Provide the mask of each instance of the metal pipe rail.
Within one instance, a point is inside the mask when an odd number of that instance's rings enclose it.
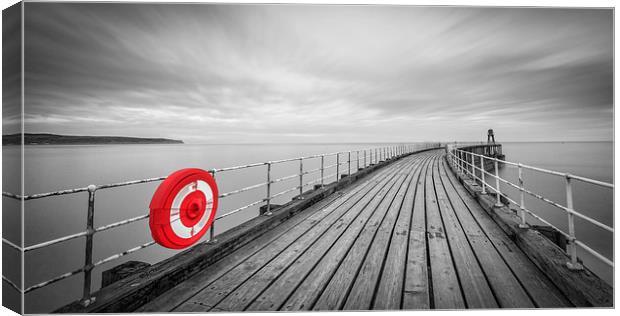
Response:
[[[483,195],[488,188],[497,194],[496,206],[502,206],[500,196],[504,196],[508,201],[519,206],[521,223],[520,228],[527,228],[526,213],[538,220],[558,231],[568,239],[567,255],[571,256],[567,266],[572,269],[578,270],[582,268],[577,259],[576,245],[580,247],[601,261],[613,268],[615,263],[576,238],[574,218],[576,216],[608,232],[615,233],[613,228],[579,212],[575,211],[573,206],[572,179],[602,187],[613,189],[613,184],[574,175],[507,161],[479,154],[456,147],[451,148],[447,147],[448,155],[448,161],[455,171],[470,176],[481,184]],[[524,169],[565,178],[566,206],[560,204],[532,191],[525,189],[522,173]],[[525,194],[545,202],[567,213],[568,227],[567,233],[536,214],[525,206]],[[518,171],[519,184],[515,184],[499,176],[498,167],[499,163],[516,166]],[[519,190],[519,203],[505,193],[501,193],[500,182]],[[484,167],[484,160],[492,161],[494,165],[494,173],[487,172]],[[486,181],[486,176],[490,176],[496,180],[494,185]],[[476,166],[475,157],[479,158],[480,164]],[[475,175],[478,171],[480,176]]]
[[[272,200],[291,192],[299,190],[298,198],[302,198],[304,188],[317,183],[324,187],[326,179],[336,176],[335,182],[340,181],[340,175],[344,174],[340,167],[347,164],[346,175],[352,174],[352,163],[357,164],[356,172],[376,163],[405,155],[418,150],[433,148],[439,148],[440,144],[434,143],[423,143],[419,144],[404,144],[386,147],[369,148],[361,150],[320,154],[265,162],[208,170],[214,176],[225,172],[266,166],[266,182],[259,183],[227,192],[217,195],[221,199],[260,188],[266,187],[266,197],[235,209],[224,212],[215,218],[210,229],[208,243],[216,242],[214,229],[216,221],[265,202],[266,209],[265,216],[271,216]],[[88,192],[87,227],[85,231],[76,233],[28,246],[21,247],[3,238],[3,243],[18,251],[29,252],[81,237],[86,237],[87,241],[85,249],[85,265],[78,269],[22,289],[3,276],[4,280],[22,294],[41,288],[80,273],[84,273],[82,302],[85,306],[95,301],[91,294],[91,272],[96,267],[153,245],[154,240],[94,262],[92,257],[93,249],[92,239],[95,234],[149,218],[149,213],[102,226],[94,228],[94,215],[95,193],[99,190],[162,181],[167,177],[152,178],[107,184],[97,185],[93,184],[85,187],[28,195],[20,195],[7,192],[2,192],[3,197],[24,201],[84,192]],[[299,162],[299,172],[288,176],[272,179],[272,166],[291,162]],[[272,192],[272,184],[289,180],[299,178],[299,183],[291,187],[278,192]],[[304,171],[303,162],[311,159],[320,159],[320,167]],[[320,178],[304,182],[304,175],[320,172]],[[336,164],[325,165],[325,158],[336,156]],[[326,175],[324,171],[336,168],[336,172]],[[353,161],[350,157],[354,151],[355,155]]]

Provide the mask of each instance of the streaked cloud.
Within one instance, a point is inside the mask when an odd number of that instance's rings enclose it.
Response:
[[[166,4],[74,4],[26,3],[26,131],[33,132],[182,138],[189,142],[337,142],[451,140],[482,140],[487,128],[494,128],[500,140],[611,140],[613,131],[613,66],[613,10],[588,9],[371,6]]]

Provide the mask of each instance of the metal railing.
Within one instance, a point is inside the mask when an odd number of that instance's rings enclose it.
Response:
[[[400,157],[416,151],[433,148],[440,148],[438,143],[420,143],[416,144],[404,144],[392,146],[315,155],[208,170],[214,177],[229,171],[262,167],[266,167],[266,182],[260,183],[219,194],[220,199],[264,187],[266,188],[266,196],[241,207],[223,212],[215,217],[209,232],[209,243],[217,242],[215,232],[215,223],[219,220],[265,202],[265,216],[272,215],[273,198],[298,190],[299,195],[295,198],[303,199],[304,188],[314,184],[324,186],[327,180],[336,175],[335,183],[340,181],[340,175],[352,175],[352,163],[356,163],[357,167],[356,172],[376,163]],[[88,196],[86,230],[76,233],[28,246],[21,247],[3,238],[3,243],[14,249],[25,253],[86,236],[85,261],[82,267],[28,287],[23,289],[3,275],[2,277],[8,284],[21,293],[25,294],[80,273],[84,273],[82,303],[86,306],[95,300],[91,293],[92,270],[96,267],[156,244],[151,241],[97,261],[93,261],[93,238],[95,234],[111,229],[149,218],[149,213],[95,228],[94,224],[95,206],[95,195],[98,190],[162,181],[167,177],[152,178],[100,185],[92,184],[86,187],[23,196],[7,192],[2,192],[3,197],[19,200],[22,202],[56,196],[87,192]],[[275,165],[299,162],[299,173],[272,179],[272,170]],[[297,178],[298,184],[277,193],[273,192],[273,184]],[[320,167],[309,170],[304,170],[304,161],[320,158]],[[304,182],[304,176],[320,172],[319,179]],[[336,156],[336,163],[331,165],[325,165],[325,158]],[[325,171],[334,168],[337,172],[326,175]],[[341,169],[342,165],[347,165],[346,174]],[[354,161],[350,156],[355,153]]]
[[[448,161],[456,172],[469,176],[481,184],[482,194],[486,194],[489,189],[496,193],[495,207],[503,206],[501,199],[502,196],[512,203],[519,206],[520,228],[528,228],[526,213],[557,231],[567,238],[567,247],[566,251],[571,260],[566,264],[570,269],[579,270],[583,268],[577,259],[577,245],[599,260],[613,268],[613,262],[578,239],[575,232],[575,216],[584,220],[613,234],[613,228],[579,212],[574,209],[573,200],[572,180],[579,181],[614,190],[614,185],[609,183],[574,175],[507,161],[468,151],[466,147],[457,149],[458,145],[445,147],[448,153]],[[546,174],[562,177],[565,179],[566,205],[562,205],[525,188],[523,174],[524,169]],[[565,212],[567,216],[568,226],[568,232],[558,228],[526,207],[525,198],[526,194],[551,205]],[[518,167],[518,184],[513,183],[499,176],[498,167],[499,163]],[[519,191],[519,202],[501,191],[500,182]],[[493,161],[493,173],[487,172],[485,168],[485,161]],[[496,180],[491,184],[485,179],[489,176]],[[476,166],[476,156],[480,162]]]

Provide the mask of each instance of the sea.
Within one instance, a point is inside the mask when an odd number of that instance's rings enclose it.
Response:
[[[206,144],[100,145],[30,145],[25,147],[25,193],[31,194],[141,179],[166,176],[175,170],[192,167],[206,169],[230,167],[268,161],[342,151],[351,151],[351,169],[356,171],[358,151],[360,155],[360,165],[364,164],[363,155],[365,149],[398,144],[356,143],[352,144]],[[501,144],[507,160],[613,183],[613,142],[514,142]],[[24,209],[25,245],[28,246],[85,230],[88,201],[88,193],[83,192],[27,201]],[[160,182],[156,182],[99,190],[95,194],[95,227],[146,214],[153,193]],[[25,283],[26,287],[80,268],[84,263],[85,238],[77,238],[70,241],[27,253],[25,259]],[[95,234],[93,260],[97,261],[151,241],[147,220],[143,220]],[[81,273],[26,294],[26,313],[49,312],[81,297],[83,277]],[[575,209],[613,228],[613,190],[576,182],[573,186]],[[215,174],[220,193],[266,182],[266,165]],[[92,291],[100,289],[102,272],[126,261],[133,260],[155,263],[180,252],[155,245],[99,266],[93,270]],[[524,171],[525,187],[562,204],[566,200],[564,178]],[[608,258],[613,257],[613,235],[578,218],[576,232],[578,238]],[[264,198],[265,187],[255,189],[221,199],[217,214],[222,214]],[[567,229],[567,218],[564,212],[546,203],[526,197],[526,205],[559,228]],[[215,222],[215,233],[219,234],[258,215],[257,205]],[[580,249],[579,255],[587,266],[609,283],[613,282],[613,270]],[[299,173],[299,160],[272,166],[272,179]],[[18,192],[19,184],[9,182],[10,177],[19,177],[19,169],[4,168],[3,173],[3,191]],[[20,160],[19,146],[3,146],[3,165],[8,166]],[[272,192],[279,192],[298,184],[299,178],[294,178],[274,184]],[[517,169],[506,165],[500,169],[501,176],[516,182]],[[3,197],[3,211],[19,211],[17,202]],[[5,220],[4,231],[11,240],[19,239],[18,230],[7,225]],[[295,191],[278,197],[273,203],[284,204],[299,193]],[[320,159],[304,161],[304,171],[320,167]],[[341,173],[347,173],[349,153],[340,155]],[[325,172],[327,183],[335,180],[335,166]],[[324,163],[327,167],[336,163],[336,156],[327,156]],[[319,181],[319,172],[305,176],[304,182],[314,180]],[[502,191],[512,195],[518,202],[518,194],[503,186]]]

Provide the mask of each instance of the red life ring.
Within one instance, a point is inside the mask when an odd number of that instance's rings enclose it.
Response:
[[[167,248],[178,249],[189,247],[198,241],[210,228],[216,214],[218,203],[218,189],[215,180],[211,174],[205,170],[194,168],[189,168],[176,171],[171,174],[159,185],[152,198],[150,205],[150,215],[149,224],[152,237],[159,244]]]

